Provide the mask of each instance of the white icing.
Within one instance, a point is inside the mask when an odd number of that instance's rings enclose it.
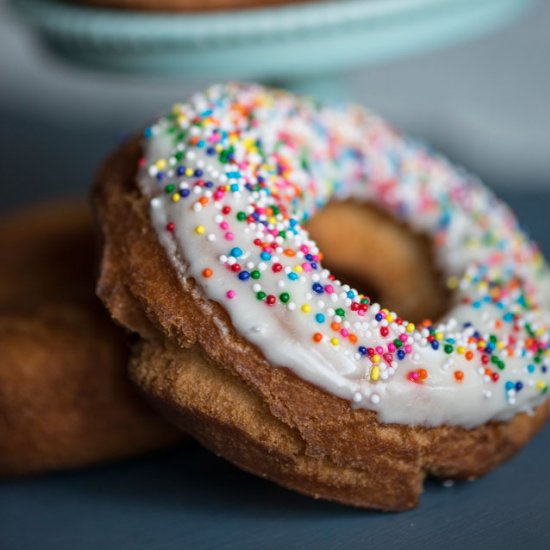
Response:
[[[549,335],[545,316],[550,294],[547,271],[533,247],[517,227],[514,217],[482,184],[423,147],[398,135],[377,117],[358,108],[340,109],[318,108],[289,94],[275,93],[254,86],[225,85],[212,88],[175,108],[172,118],[159,120],[148,132],[139,180],[141,191],[151,198],[151,220],[160,240],[181,277],[194,277],[206,297],[222,304],[239,334],[258,347],[272,365],[287,367],[302,378],[357,406],[377,411],[380,421],[407,424],[476,426],[491,420],[510,420],[517,412],[530,411],[544,400],[550,373],[544,371]],[[256,184],[259,173],[281,194],[291,191],[289,184],[304,190],[304,197],[294,203],[279,198],[280,203],[290,207],[293,218],[302,221],[330,198],[372,201],[438,240],[437,259],[446,275],[457,278],[453,308],[435,325],[443,340],[436,351],[428,341],[428,330],[417,327],[411,332],[391,319],[375,320],[382,307],[373,303],[363,316],[352,310],[346,282],[330,281],[326,270],[296,271],[296,265],[307,265],[306,255],[319,252],[299,223],[293,236],[286,216],[273,214],[268,221],[274,234],[265,231],[262,214],[256,222],[238,222],[236,212],[254,213],[253,205],[268,206],[274,201],[263,192],[244,188],[246,184]],[[223,132],[239,129],[242,135],[233,141],[235,161],[223,163],[205,152],[214,127]],[[504,344],[505,358],[497,348],[491,355],[506,362],[504,369],[482,364],[475,345],[467,340],[477,331],[487,343],[491,334]],[[412,349],[400,360],[395,349],[390,360],[374,361],[358,352],[358,346],[385,348],[403,334]],[[487,302],[483,276],[488,283],[516,278],[522,282],[515,295],[512,289],[496,303]],[[535,365],[533,352],[526,348],[525,322],[536,333],[537,344],[545,349]],[[234,110],[236,103],[252,106],[258,125],[253,127]],[[291,295],[287,304],[278,299],[272,307],[257,299],[258,291],[277,297],[286,290]],[[237,263],[247,272],[259,271],[261,278],[242,281],[227,266]],[[253,241],[257,238],[278,245],[265,260]],[[508,312],[518,314],[521,330],[512,333],[511,322],[494,323]],[[357,336],[357,344],[329,329],[332,320]],[[175,203],[173,194],[163,190],[167,182],[191,193]],[[535,305],[523,309],[517,302],[520,290],[524,290]],[[272,165],[281,158],[290,165],[287,174],[279,175]],[[217,186],[234,184],[237,189],[216,200]],[[265,158],[248,146],[246,139],[260,139]],[[202,176],[178,174],[177,167],[183,164],[192,171],[200,168]],[[419,368],[428,374],[421,383],[412,382],[409,376]],[[332,285],[333,293],[315,294],[313,284]],[[188,145],[189,136],[206,140],[205,147]],[[192,122],[195,116],[213,120],[199,128]],[[450,337],[455,340],[452,354],[441,350]],[[184,140],[175,140],[172,128],[188,132]],[[496,382],[484,372],[487,367],[500,376]],[[197,179],[213,182],[213,187],[196,186]],[[317,332],[324,334],[322,343],[313,342],[312,335]],[[273,263],[283,264],[280,274],[272,273]],[[288,247],[298,251],[293,258],[284,254]],[[236,258],[230,252],[236,246],[244,253]],[[461,302],[482,300],[478,308]],[[317,313],[325,315],[324,324],[314,320]],[[378,380],[372,380],[374,364],[378,366]],[[208,279],[202,275],[206,267],[214,272]],[[388,327],[389,336],[381,336],[381,327]],[[464,373],[461,382],[455,378],[456,370]],[[346,311],[343,319],[336,313],[338,307]],[[231,207],[230,215],[223,215],[222,207]],[[308,314],[301,311],[305,303],[312,309]],[[202,197],[209,199],[205,206],[196,201]],[[472,360],[465,359],[468,351],[476,353]],[[302,244],[309,247],[307,254],[299,250]],[[514,391],[507,390],[506,383],[514,383]],[[275,233],[286,230],[285,239]],[[169,223],[174,223],[173,231],[166,230]],[[301,154],[308,162],[301,165]]]

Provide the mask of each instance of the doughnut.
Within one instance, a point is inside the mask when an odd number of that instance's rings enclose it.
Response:
[[[324,106],[310,99],[252,84],[229,83],[195,94],[115,151],[100,170],[94,189],[94,202],[104,241],[97,292],[118,322],[141,335],[132,353],[131,377],[166,416],[210,449],[245,470],[305,494],[362,507],[396,511],[417,506],[426,476],[448,479],[476,479],[510,457],[540,429],[549,414],[547,394],[550,335],[548,326],[549,272],[539,248],[523,233],[510,209],[476,178],[425,146],[402,135],[373,113],[356,106]]]
[[[179,439],[180,434],[142,404],[126,375],[128,352],[123,332],[113,324],[94,294],[94,230],[88,204],[75,201],[59,201],[30,207],[0,220],[0,424],[0,476],[32,474],[49,470],[79,467],[106,460],[126,457],[164,446]]]
[[[305,3],[312,0],[203,0],[202,2],[198,0],[69,0],[73,3],[104,8],[143,11],[170,12],[199,12],[258,8],[296,3]]]

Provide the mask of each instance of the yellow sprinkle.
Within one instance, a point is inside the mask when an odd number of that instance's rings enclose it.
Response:
[[[272,216],[273,217],[268,218],[268,223],[273,224],[275,224],[277,220],[276,219],[276,218]]]
[[[415,325],[412,323],[408,323],[406,327],[406,331],[409,333],[412,333],[415,329]]]
[[[374,363],[379,363],[380,359],[380,356],[376,354],[371,357],[371,361]]]
[[[215,147],[215,148],[217,152],[221,152],[223,150],[223,146],[219,144],[218,143]]]
[[[294,268],[294,269],[297,273],[301,273],[303,270],[302,266],[298,265],[297,264]]]
[[[372,381],[377,381],[380,377],[380,372],[379,365],[373,365],[373,366],[370,372],[370,377]]]
[[[301,306],[301,311],[305,313],[309,313],[311,310],[311,306],[309,304],[305,304]]]
[[[205,231],[205,227],[203,225],[199,225],[195,227],[195,232],[198,234],[203,234]]]
[[[339,339],[334,337],[335,338],[331,338],[330,343],[331,341],[331,344],[335,346],[339,344]]]
[[[155,165],[158,170],[162,170],[167,167],[167,163],[165,159],[159,159],[155,164]]]
[[[173,202],[177,202],[179,201],[181,197],[179,193],[174,193],[172,196],[172,200]]]
[[[448,278],[447,283],[448,288],[452,290],[456,289],[458,287],[459,281],[458,277],[454,276],[452,276]]]
[[[390,323],[394,321],[394,316],[390,313],[386,315],[386,321],[387,319],[388,323]]]
[[[505,345],[502,341],[498,341],[496,344],[497,349],[502,350],[505,346]]]
[[[435,335],[436,340],[441,341],[443,338],[443,333],[439,332],[438,331]]]
[[[539,391],[543,391],[546,387],[546,385],[544,381],[540,380],[536,382],[536,387]]]
[[[185,175],[189,177],[193,175],[194,171],[193,169],[189,168],[188,167],[185,171]]]
[[[457,346],[456,351],[459,354],[464,354],[465,352],[465,348],[462,346]]]

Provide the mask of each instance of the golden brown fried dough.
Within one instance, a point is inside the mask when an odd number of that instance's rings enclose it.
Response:
[[[136,139],[114,153],[99,174],[95,190],[95,203],[105,240],[98,291],[115,318],[141,335],[142,341],[136,348],[131,368],[133,378],[167,416],[209,448],[244,469],[306,494],[357,506],[391,510],[403,510],[417,505],[425,476],[465,479],[482,475],[512,455],[539,430],[549,413],[548,400],[533,415],[519,414],[509,423],[489,423],[472,430],[447,426],[432,428],[380,423],[373,411],[352,408],[348,402],[333,396],[298,378],[288,370],[271,365],[259,351],[235,331],[226,312],[220,304],[206,300],[192,279],[179,279],[150,224],[148,199],[141,195],[135,184],[136,168],[141,149]],[[381,280],[379,291],[391,295]],[[390,237],[392,229],[379,234]],[[435,273],[425,275],[433,282]]]
[[[67,201],[33,207],[4,219],[0,223],[0,475],[28,474],[52,469],[71,468],[131,455],[160,447],[176,440],[179,435],[141,403],[126,376],[128,353],[124,335],[111,321],[94,294],[94,232],[88,206],[82,202]]]

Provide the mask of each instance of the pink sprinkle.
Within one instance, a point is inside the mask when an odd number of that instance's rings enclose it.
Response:
[[[225,239],[231,241],[234,239],[234,234],[231,232],[226,232],[225,235]]]
[[[312,270],[312,268],[310,264],[308,263],[304,263],[303,262],[302,267],[305,272],[311,272]]]
[[[341,328],[340,334],[345,338],[347,338],[349,334],[349,331],[347,329],[343,328],[342,330]]]
[[[397,348],[396,348],[395,344],[391,343],[387,346],[389,352],[393,353],[394,352],[395,352]]]
[[[379,355],[383,354],[384,351],[382,346],[377,346],[375,349],[377,354]]]
[[[326,285],[325,288],[325,292],[327,292],[327,294],[332,294],[334,291],[334,289],[332,285]]]
[[[404,349],[407,354],[410,354],[412,351],[412,347],[411,345],[408,345],[404,346]]]
[[[309,247],[306,245],[301,245],[300,250],[305,254],[307,254],[309,251]]]
[[[227,230],[229,226],[227,222],[225,221],[224,221],[219,224],[221,229],[223,230]]]
[[[404,333],[400,335],[399,338],[403,343],[407,341],[408,339],[408,335]]]
[[[232,299],[234,298],[236,294],[234,290],[229,290],[228,292],[227,290],[226,296],[228,299]]]

